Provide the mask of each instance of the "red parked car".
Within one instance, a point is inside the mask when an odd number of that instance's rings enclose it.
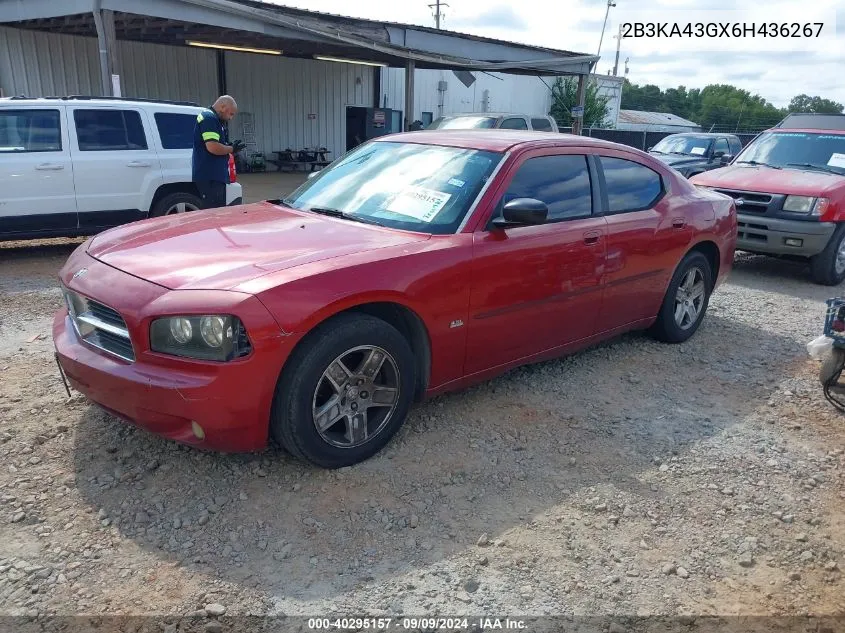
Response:
[[[648,329],[663,342],[684,342],[700,327],[711,293],[731,269],[737,230],[734,202],[725,195],[697,189],[652,156],[631,148],[576,135],[491,131],[426,131],[385,137],[362,145],[309,180],[286,199],[142,221],[100,233],[76,249],[60,273],[67,306],[56,315],[53,334],[60,364],[73,387],[115,415],[160,435],[188,444],[227,452],[262,449],[271,436],[294,455],[329,468],[354,464],[378,452],[403,423],[413,401],[484,380],[519,365],[556,357],[630,330]]]

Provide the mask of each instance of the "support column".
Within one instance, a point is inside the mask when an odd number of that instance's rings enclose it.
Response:
[[[408,131],[413,122],[414,110],[414,86],[415,64],[414,60],[408,60],[405,69],[405,94],[404,131]]]
[[[584,74],[579,75],[577,97],[577,104],[582,110],[582,114],[585,105],[586,89],[586,82],[587,76]],[[583,130],[583,114],[578,117],[573,117],[572,134],[577,135],[581,135]]]
[[[101,76],[101,88],[103,96],[113,96],[113,91],[111,75],[120,75],[120,67],[113,11],[94,9],[93,13],[97,34],[100,70]]]
[[[224,95],[228,94],[225,58],[225,50],[216,50],[216,65],[217,73],[218,95]]]

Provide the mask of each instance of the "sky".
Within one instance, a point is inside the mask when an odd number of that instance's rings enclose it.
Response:
[[[688,88],[700,88],[713,83],[729,83],[759,95],[781,108],[796,94],[819,95],[845,104],[845,0],[815,0],[806,3],[795,0],[768,0],[761,2],[718,0],[616,0],[610,11],[596,72],[606,74],[613,66],[620,23],[652,22],[677,23],[795,23],[822,23],[821,37],[801,38],[623,38],[620,52],[619,75],[623,75],[625,58],[629,58],[629,80],[638,84],[655,84],[664,89],[684,85]],[[597,53],[608,0],[448,0],[441,28],[518,42],[590,54]],[[400,0],[389,3],[352,3],[347,0],[273,0],[276,4],[357,17],[434,26],[430,0]]]

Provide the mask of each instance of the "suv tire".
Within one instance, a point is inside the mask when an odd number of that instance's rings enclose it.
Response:
[[[832,286],[840,284],[845,278],[845,224],[841,224],[836,229],[824,250],[819,254],[811,258],[811,274],[814,282],[821,285]]]
[[[192,211],[203,209],[203,203],[201,198],[197,195],[193,193],[185,191],[178,191],[164,196],[155,203],[150,213],[150,217],[159,217],[167,215]]]

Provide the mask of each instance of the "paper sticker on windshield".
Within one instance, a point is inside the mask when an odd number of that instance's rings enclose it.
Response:
[[[833,153],[827,164],[833,167],[845,168],[845,153]]]
[[[425,222],[430,222],[449,201],[451,194],[420,187],[409,187],[396,195],[385,208],[389,211],[412,217]]]
[[[690,153],[694,155],[703,155],[707,149],[703,147],[694,147],[690,149]]]
[[[465,185],[465,181],[457,179],[458,178],[450,178],[447,184],[457,187],[461,188]]]

